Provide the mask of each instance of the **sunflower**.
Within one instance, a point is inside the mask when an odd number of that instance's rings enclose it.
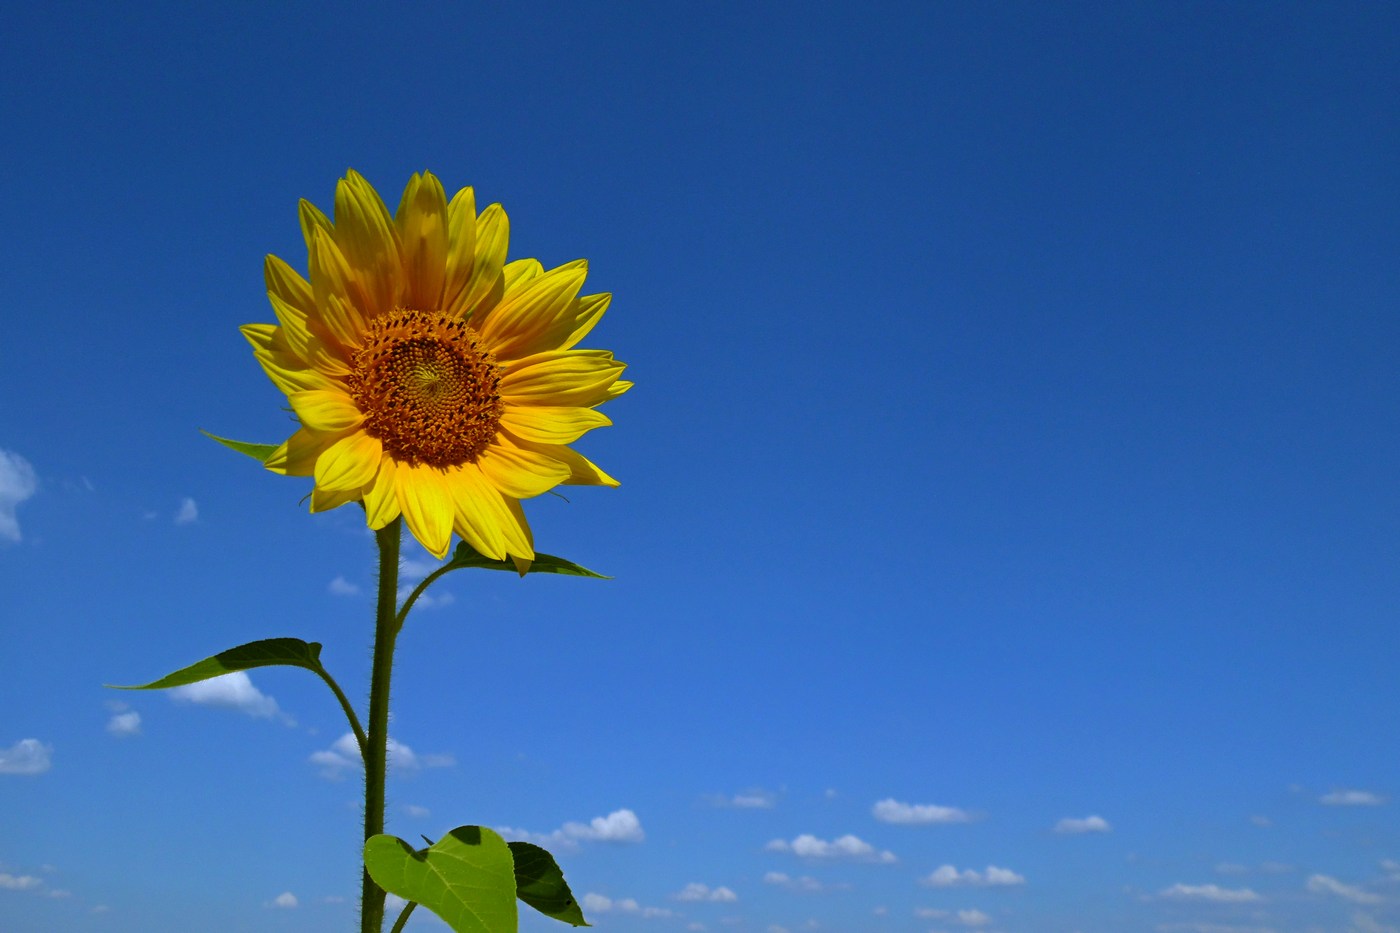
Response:
[[[574,349],[607,310],[611,294],[580,295],[588,267],[583,259],[546,271],[534,258],[506,262],[509,220],[498,203],[477,214],[473,189],[464,187],[450,200],[433,174],[412,175],[394,216],[364,177],[351,170],[337,185],[333,222],[307,200],[300,201],[300,220],[308,251],[309,282],[276,255],[266,257],[267,290],[278,324],[249,324],[241,329],[272,382],[286,394],[301,427],[264,462],[268,470],[315,479],[310,508],[315,513],[360,500],[371,528],[380,529],[402,515],[414,537],[439,559],[446,555],[454,532],[484,556],[513,560],[523,573],[534,556],[532,536],[520,502],[563,484],[618,485],[616,480],[567,446],[591,429],[612,424],[596,407],[631,388],[610,351]]]

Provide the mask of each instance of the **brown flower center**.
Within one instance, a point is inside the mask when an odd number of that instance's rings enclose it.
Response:
[[[352,398],[365,417],[365,431],[382,442],[387,453],[398,461],[446,468],[475,460],[495,438],[504,406],[499,394],[500,370],[493,355],[483,348],[478,333],[463,322],[438,311],[398,309],[371,322],[346,382]]]

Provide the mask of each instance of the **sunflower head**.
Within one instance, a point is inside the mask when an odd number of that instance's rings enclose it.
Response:
[[[259,362],[288,400],[302,426],[265,461],[277,473],[314,477],[312,512],[363,501],[370,527],[378,529],[402,515],[412,534],[435,556],[446,556],[454,532],[483,555],[499,560],[509,557],[523,570],[534,557],[532,538],[520,502],[562,484],[618,485],[614,479],[567,446],[588,431],[612,423],[596,407],[631,388],[610,352],[575,348],[607,309],[610,294],[580,295],[588,267],[582,259],[547,271],[533,258],[507,262],[508,219],[498,203],[477,214],[472,188],[463,188],[450,200],[433,174],[413,175],[393,216],[366,179],[351,170],[337,185],[333,220],[304,199],[299,209],[308,255],[307,278],[274,255],[266,257],[266,281],[277,324],[250,324],[242,328]]]

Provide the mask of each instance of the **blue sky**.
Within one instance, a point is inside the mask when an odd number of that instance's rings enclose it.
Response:
[[[307,516],[304,482],[270,475],[197,432],[276,442],[289,431],[283,398],[260,372],[236,327],[272,319],[261,277],[266,252],[305,268],[296,199],[330,206],[335,180],[353,166],[393,204],[411,172],[427,169],[510,213],[513,258],[590,259],[589,288],[616,296],[588,345],[614,350],[638,385],[579,446],[623,483],[527,503],[540,548],[616,576],[608,582],[464,572],[445,578],[399,640],[389,829],[409,839],[476,822],[549,841],[597,928],[622,931],[1364,932],[1400,930],[1400,597],[1396,419],[1400,230],[1400,13],[1388,4],[707,4],[298,5],[284,10],[157,4],[31,6],[10,12],[0,46],[0,195],[5,204],[0,401],[0,929],[7,931],[349,931],[358,884],[359,776],[337,751],[344,724],[321,684],[301,670],[264,670],[192,696],[111,693],[101,684],[142,682],[234,644],[276,635],[311,639],[355,699],[367,689],[374,548],[355,509]]]

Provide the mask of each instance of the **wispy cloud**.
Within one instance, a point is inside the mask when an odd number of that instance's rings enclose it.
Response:
[[[1192,885],[1178,883],[1159,892],[1160,897],[1177,900],[1197,900],[1218,903],[1249,903],[1260,902],[1265,899],[1249,888],[1231,889],[1223,888],[1214,884]]]
[[[944,864],[920,880],[921,884],[932,887],[977,886],[1011,886],[1025,884],[1025,877],[1011,870],[990,865],[982,872],[970,869],[960,871],[950,864]]]
[[[329,583],[327,588],[329,593],[336,596],[355,596],[359,595],[361,591],[359,586],[338,575]]]
[[[1335,878],[1320,874],[1314,874],[1307,879],[1306,888],[1309,892],[1331,894],[1357,904],[1375,904],[1383,901],[1380,896],[1367,892],[1356,886],[1343,883]]]
[[[254,685],[245,671],[235,671],[214,678],[170,689],[167,693],[173,701],[235,710],[255,718],[277,719],[289,726],[295,725],[295,720],[280,709],[275,699],[263,693]]]
[[[17,506],[32,497],[38,489],[38,479],[32,466],[24,457],[0,448],[0,539],[18,542],[23,539],[17,516]]]
[[[198,508],[195,500],[189,497],[184,497],[181,501],[180,505],[174,517],[174,523],[178,525],[189,524],[198,520]]]
[[[783,872],[769,871],[763,877],[763,883],[794,891],[811,892],[817,892],[828,890],[849,888],[849,885],[841,883],[824,883],[813,877],[805,875],[793,878]]]
[[[141,718],[139,713],[135,711],[130,711],[117,714],[111,717],[107,724],[106,729],[108,733],[118,737],[129,737],[141,734]]]
[[[675,895],[677,900],[689,902],[734,902],[738,900],[738,895],[728,887],[720,886],[712,889],[703,883],[691,882]]]
[[[674,916],[674,912],[666,908],[644,907],[632,898],[615,899],[592,892],[584,893],[580,902],[583,909],[591,913],[608,913],[612,912],[638,915],[645,918],[665,918]]]
[[[23,875],[17,876],[6,873],[0,873],[0,889],[11,890],[31,890],[39,888],[43,885],[42,879],[29,875]]]
[[[299,902],[295,895],[290,892],[283,892],[271,901],[265,902],[264,906],[277,909],[289,909],[296,908]]]
[[[971,821],[973,817],[965,810],[955,807],[926,804],[908,804],[889,798],[877,802],[872,808],[872,814],[878,821],[894,824],[925,824],[962,823]]]
[[[721,795],[709,795],[704,799],[713,806],[723,808],[752,809],[770,809],[776,805],[777,795],[772,792],[761,789],[752,789],[737,793],[731,796]]]
[[[790,842],[780,839],[771,840],[764,848],[769,851],[789,852],[800,857],[816,859],[841,859],[887,863],[898,862],[896,856],[890,851],[876,851],[874,847],[849,833],[830,842],[809,834],[801,834]]]
[[[0,749],[0,774],[38,775],[48,771],[51,766],[52,747],[33,738],[26,738],[7,748]]]
[[[422,806],[411,804],[406,804],[402,806],[405,814],[413,818],[427,818],[432,812],[427,808]]]
[[[363,765],[357,740],[352,733],[345,733],[327,749],[313,753],[308,760],[322,767],[321,776],[331,780],[340,780],[349,772],[361,769]],[[387,740],[388,764],[391,770],[401,773],[413,773],[428,768],[450,767],[456,764],[453,756],[445,754],[417,754],[409,747],[389,736]]]
[[[1356,789],[1339,789],[1324,795],[1319,798],[1320,803],[1331,806],[1378,806],[1384,804],[1386,797],[1371,791]]]
[[[498,832],[510,838],[533,842],[547,847],[552,845],[570,849],[576,848],[579,842],[639,843],[645,840],[645,834],[637,815],[631,810],[625,808],[613,811],[606,816],[596,817],[586,823],[571,821],[550,833],[535,833],[527,830],[509,827],[498,827]]]
[[[1063,818],[1056,823],[1054,831],[1061,834],[1073,834],[1106,833],[1111,832],[1111,824],[1097,814],[1082,818]]]

